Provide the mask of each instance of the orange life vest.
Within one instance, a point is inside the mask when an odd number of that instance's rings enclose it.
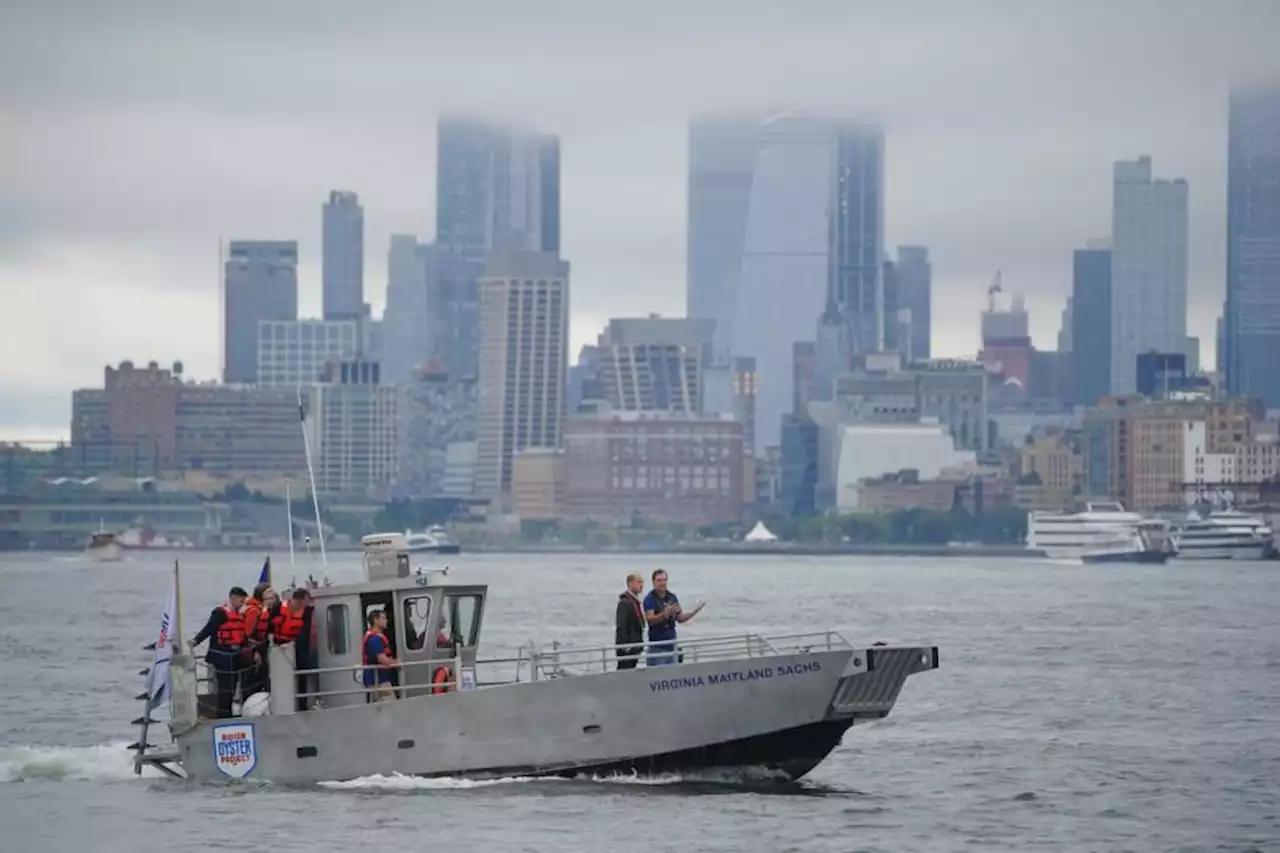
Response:
[[[251,598],[245,603],[244,614],[245,628],[248,639],[253,643],[261,643],[266,639],[269,629],[269,616],[263,607],[262,603],[256,599]]]
[[[432,680],[432,694],[442,694],[447,692],[453,688],[449,683],[453,681],[453,676],[451,667],[443,666],[436,669],[435,673]]]
[[[243,615],[231,606],[229,602],[219,606],[227,618],[217,629],[215,639],[218,645],[224,648],[238,648],[244,645],[245,639],[245,627]]]
[[[275,632],[277,640],[281,644],[294,641],[300,636],[304,625],[305,607],[300,611],[296,611],[289,605],[281,605],[280,613],[280,623]]]
[[[386,637],[382,632],[370,628],[365,634],[362,640],[362,662],[364,666],[378,666],[378,660],[371,660],[368,655],[367,640],[375,636],[381,638],[383,642],[385,651],[390,654],[390,644]]]

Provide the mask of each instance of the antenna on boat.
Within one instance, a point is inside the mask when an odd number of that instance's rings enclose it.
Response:
[[[306,413],[302,402],[301,385],[299,384],[296,389],[297,400],[303,437],[305,453],[311,493],[317,527],[317,535],[319,542],[322,560],[322,564],[327,567],[327,554],[325,548],[323,536],[323,529],[310,450],[309,439],[306,427]]]
[[[287,481],[285,485],[287,538],[288,542],[290,562],[291,567],[295,565],[295,554],[293,528],[293,522],[291,508],[291,499],[290,486]]]

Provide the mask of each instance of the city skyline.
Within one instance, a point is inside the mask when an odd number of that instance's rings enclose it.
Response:
[[[386,295],[386,254],[391,233],[434,234],[435,119],[464,101],[471,114],[518,114],[563,140],[561,252],[575,267],[570,352],[592,339],[610,316],[683,315],[687,122],[702,111],[798,101],[814,109],[880,113],[885,127],[886,252],[898,245],[928,246],[933,270],[935,355],[973,354],[978,349],[977,312],[993,271],[1003,268],[1008,289],[1026,294],[1036,343],[1050,347],[1072,278],[1072,250],[1108,228],[1112,162],[1144,153],[1191,186],[1188,333],[1200,338],[1206,364],[1225,293],[1227,98],[1231,82],[1277,75],[1276,58],[1261,51],[1278,15],[1265,3],[1236,3],[1231,12],[1159,5],[1162,39],[1143,44],[1142,63],[1135,62],[1127,35],[1158,7],[1135,3],[1100,27],[1096,17],[1076,12],[998,14],[998,3],[959,13],[852,15],[833,6],[798,21],[766,10],[740,16],[731,27],[702,7],[684,21],[689,42],[664,37],[623,12],[604,14],[583,7],[568,37],[515,14],[493,32],[494,46],[539,48],[475,51],[465,17],[437,16],[424,43],[423,19],[403,7],[403,33],[380,33],[378,71],[401,70],[385,96],[364,98],[371,77],[348,72],[371,57],[362,50],[335,60],[321,15],[299,20],[293,55],[321,77],[320,85],[250,49],[234,70],[223,65],[227,40],[245,37],[225,21],[187,21],[170,9],[146,27],[115,30],[109,16],[90,10],[68,21],[38,11],[8,12],[0,41],[24,75],[4,78],[3,112],[15,128],[16,164],[0,214],[0,281],[14,282],[0,332],[25,357],[0,374],[0,438],[65,436],[70,388],[91,385],[108,362],[183,360],[190,375],[213,378],[220,370],[218,239],[298,241],[298,303],[303,317],[320,317],[321,203],[333,188],[356,191],[366,214],[364,296],[378,314]],[[48,61],[67,54],[114,69],[113,90]],[[175,34],[196,32],[182,65],[170,67],[160,57]],[[589,37],[582,57],[566,61],[547,39]],[[638,73],[658,43],[672,54],[656,81]],[[904,61],[913,42],[935,48],[939,67]],[[763,44],[776,47],[781,63],[752,62]],[[596,72],[591,87],[583,84],[584,61]],[[262,77],[253,100],[238,95]],[[93,157],[81,156],[85,138],[94,139]],[[501,96],[493,93],[495,78],[510,84]],[[407,103],[426,81],[437,85]]]

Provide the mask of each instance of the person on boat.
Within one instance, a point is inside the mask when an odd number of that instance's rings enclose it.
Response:
[[[677,663],[676,646],[676,625],[693,619],[706,605],[701,601],[688,613],[683,612],[677,596],[669,590],[667,573],[660,568],[651,573],[653,588],[645,597],[643,607],[648,628],[649,649],[650,653],[647,659],[647,666],[671,665]]]
[[[307,588],[299,587],[294,590],[291,601],[280,606],[278,617],[273,623],[275,644],[294,643],[294,668],[299,671],[315,669],[313,633],[313,602]],[[310,676],[299,674],[296,678],[297,710],[305,711],[309,704]]]
[[[215,675],[217,718],[222,719],[231,718],[234,697],[241,669],[245,667],[243,653],[246,640],[244,621],[241,610],[248,595],[242,587],[235,586],[230,589],[227,601],[212,610],[208,621],[191,642],[193,648],[208,639],[209,643],[205,658]]]
[[[393,677],[395,669],[401,666],[401,662],[394,658],[385,632],[388,620],[385,611],[375,610],[369,616],[369,627],[363,638],[362,649],[363,683],[367,690],[367,702],[391,701],[397,698]]]
[[[643,608],[639,596],[643,592],[644,584],[642,576],[631,572],[626,579],[626,588],[619,596],[616,609],[615,622],[615,640],[618,670],[635,669],[643,649],[645,630],[645,620]]]
[[[252,657],[252,667],[241,676],[241,691],[244,699],[258,692],[269,691],[270,682],[267,666],[268,639],[271,632],[272,611],[280,601],[277,594],[268,584],[259,583],[243,607],[248,654]]]

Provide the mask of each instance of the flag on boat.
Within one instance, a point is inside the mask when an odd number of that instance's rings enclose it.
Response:
[[[152,665],[148,675],[148,710],[154,709],[167,700],[170,693],[170,665],[175,637],[177,609],[177,592],[176,578],[171,584],[167,601],[163,612]]]
[[[268,554],[264,559],[264,563],[259,575],[258,584],[270,584],[270,558]]]

